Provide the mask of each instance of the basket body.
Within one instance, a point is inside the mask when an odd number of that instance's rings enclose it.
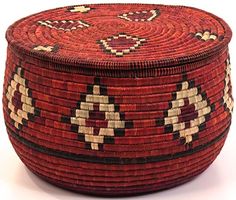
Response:
[[[86,193],[111,196],[136,194],[169,188],[188,181],[205,170],[213,162],[223,146],[230,126],[233,103],[230,75],[230,63],[227,45],[231,37],[231,30],[222,20],[210,14],[193,8],[134,4],[96,5],[73,6],[49,11],[31,16],[20,21],[9,28],[7,35],[9,44],[4,83],[3,105],[5,121],[10,140],[16,152],[27,167],[37,175],[52,183],[65,188]],[[190,15],[195,18],[194,25],[190,26],[184,19]],[[175,16],[182,22],[177,25],[174,21]],[[209,21],[201,21],[208,16]],[[184,13],[182,18],[180,12]]]

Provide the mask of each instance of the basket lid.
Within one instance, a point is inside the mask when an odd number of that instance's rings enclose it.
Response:
[[[90,5],[81,5],[66,7],[45,11],[22,19],[14,23],[8,30],[6,35],[10,48],[22,55],[26,55],[52,62],[79,67],[119,70],[173,66],[198,61],[209,57],[226,48],[231,38],[232,34],[228,25],[221,19],[212,14],[195,8],[179,6],[151,5],[150,4],[94,4]]]

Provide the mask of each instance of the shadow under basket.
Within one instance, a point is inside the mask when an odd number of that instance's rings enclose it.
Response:
[[[221,19],[210,13],[191,7],[139,4],[94,4],[65,7],[46,11],[27,17],[16,22],[7,30],[8,51],[4,81],[3,106],[5,121],[10,140],[17,154],[30,170],[47,181],[64,188],[83,193],[106,196],[115,196],[134,195],[166,189],[188,181],[205,170],[215,159],[223,146],[229,130],[233,105],[230,71],[230,61],[228,47],[232,34],[228,25]]]

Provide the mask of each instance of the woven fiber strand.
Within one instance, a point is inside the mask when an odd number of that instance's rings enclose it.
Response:
[[[8,134],[15,151],[28,168],[34,173],[45,180],[61,187],[80,192],[97,195],[114,196],[132,195],[166,189],[186,182],[202,172],[214,161],[224,145],[230,127],[233,108],[230,61],[228,47],[232,34],[228,25],[221,19],[214,15],[198,9],[189,7],[142,4],[98,4],[94,5],[78,5],[60,8],[42,12],[17,21],[7,30],[6,36],[8,44],[3,96],[3,111]]]

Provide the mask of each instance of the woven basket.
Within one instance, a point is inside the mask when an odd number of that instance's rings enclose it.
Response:
[[[10,140],[16,152],[27,167],[33,172],[47,181],[67,189],[90,194],[115,196],[136,194],[169,188],[188,181],[205,170],[214,160],[219,153],[225,141],[231,121],[231,114],[233,107],[233,100],[231,92],[230,65],[228,46],[232,34],[228,25],[221,19],[207,12],[190,7],[138,4],[100,4],[98,5],[83,5],[66,7],[42,12],[17,21],[8,30],[6,36],[9,45],[6,65],[3,100],[5,121]]]

